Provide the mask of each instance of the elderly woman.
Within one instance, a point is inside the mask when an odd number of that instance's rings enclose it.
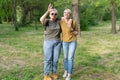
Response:
[[[64,57],[64,71],[65,69],[63,76],[63,77],[67,79],[64,80],[71,80],[71,75],[73,71],[74,57],[77,44],[77,39],[78,31],[78,27],[75,21],[71,20],[73,21],[70,20],[71,16],[71,10],[69,9],[65,9],[64,11],[64,15],[63,20],[62,18],[60,22],[62,33],[62,42]]]
[[[48,9],[44,15],[40,18],[41,23],[45,26],[44,35],[44,80],[52,80],[52,78],[57,79],[58,77],[56,73],[57,71],[58,60],[60,52],[61,45],[60,36],[61,31],[59,23],[60,19],[59,21],[57,18],[58,11],[56,9],[52,9],[53,5],[52,7],[52,4],[49,4]],[[51,71],[52,69],[52,74],[51,76],[49,75],[50,71],[50,67],[52,68]],[[46,19],[46,18],[48,15],[49,14],[50,19]]]

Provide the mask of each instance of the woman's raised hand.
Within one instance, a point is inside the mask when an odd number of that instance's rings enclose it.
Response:
[[[53,7],[53,4],[50,3],[48,6],[48,11],[50,12]]]

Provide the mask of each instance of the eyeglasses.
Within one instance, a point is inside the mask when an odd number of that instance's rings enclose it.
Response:
[[[55,15],[56,17],[57,13],[51,13],[51,15]]]

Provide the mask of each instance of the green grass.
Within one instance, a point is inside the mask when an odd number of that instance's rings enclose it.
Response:
[[[14,29],[13,25],[9,24],[0,24],[0,80],[43,80],[43,66],[44,62],[43,49],[42,50],[43,44],[43,27],[40,26],[42,25],[38,25],[38,30],[36,30],[34,26],[21,27],[20,26],[19,31],[14,31]],[[83,31],[81,32],[81,36],[78,40],[77,50],[76,51],[74,63],[74,67],[72,76],[72,80],[120,80],[120,48],[120,31],[118,31],[118,25],[117,28],[117,34],[111,34],[111,23],[109,22],[103,22],[98,26],[92,27],[87,31]],[[59,80],[63,80],[62,75],[64,71],[63,66],[63,53],[61,53],[59,60],[58,68]]]

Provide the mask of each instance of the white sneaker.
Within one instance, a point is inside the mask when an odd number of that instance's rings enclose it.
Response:
[[[67,77],[67,71],[65,71],[63,75],[63,78]]]
[[[64,80],[71,80],[71,78],[70,77],[66,77],[66,79]]]

